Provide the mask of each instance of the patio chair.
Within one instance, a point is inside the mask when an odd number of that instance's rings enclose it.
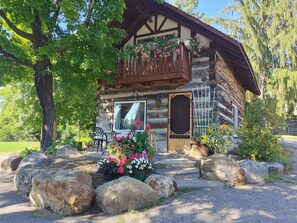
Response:
[[[97,150],[96,150],[98,153],[99,147],[100,145],[101,151],[101,152],[105,152],[103,150],[103,142],[104,144],[104,141],[106,146],[109,141],[108,140],[107,134],[103,131],[103,129],[99,127],[96,127],[94,131],[94,136],[93,138],[94,144],[93,148],[95,148],[96,146]]]

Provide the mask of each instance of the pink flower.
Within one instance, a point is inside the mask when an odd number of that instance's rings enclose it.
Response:
[[[120,140],[124,140],[124,136],[122,136],[118,139]]]
[[[137,129],[140,129],[141,127],[141,121],[139,119],[135,121],[135,122]]]
[[[119,167],[117,171],[118,173],[123,174],[124,172],[124,171],[123,167]]]
[[[115,136],[112,138],[115,140],[117,140],[117,137]]]
[[[143,59],[147,59],[149,57],[147,53],[142,53],[142,57]]]
[[[151,127],[148,123],[145,127],[145,131],[147,132],[150,131]]]
[[[109,157],[106,159],[110,162],[114,161],[115,159],[113,157]]]
[[[131,136],[129,132],[127,135],[127,138],[130,138]]]

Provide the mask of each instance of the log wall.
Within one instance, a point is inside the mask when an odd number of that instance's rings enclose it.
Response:
[[[227,64],[219,53],[216,53],[216,61],[215,68],[217,84],[216,88],[217,88],[218,116],[218,121],[220,124],[227,123],[233,126],[233,122],[232,105],[234,104],[238,109],[239,123],[241,122],[244,116],[245,112],[245,106],[246,94],[245,90],[241,84],[235,78],[231,69]]]
[[[203,56],[199,58],[193,58],[192,63],[192,80],[186,84],[182,84],[177,82],[171,82],[147,85],[134,85],[130,87],[110,88],[105,89],[103,85],[99,83],[97,106],[97,126],[101,127],[106,131],[112,130],[113,126],[113,114],[114,116],[113,103],[116,101],[146,100],[147,104],[147,123],[151,125],[152,130],[156,131],[157,143],[158,150],[165,153],[167,150],[168,105],[168,94],[180,92],[192,92],[192,88],[198,85],[206,85],[215,80],[214,75],[209,75],[215,73],[214,66],[214,51],[212,51],[207,53]],[[161,104],[160,108],[157,108],[156,103],[157,96],[161,99]],[[130,94],[136,91],[142,96],[135,97]],[[193,125],[195,129],[196,119],[194,114],[193,121]]]
[[[115,101],[123,101],[146,100],[147,104],[147,123],[151,125],[152,130],[156,131],[157,141],[157,147],[160,152],[167,152],[168,102],[168,94],[180,92],[192,92],[192,89],[201,85],[207,85],[211,87],[211,92],[216,91],[217,99],[214,115],[217,122],[233,124],[232,117],[232,104],[235,104],[238,108],[240,122],[243,117],[244,113],[245,93],[244,89],[235,79],[230,69],[220,55],[210,48],[201,57],[192,59],[192,80],[186,84],[175,82],[161,83],[146,85],[141,85],[139,84],[128,87],[107,88],[99,82],[97,106],[97,126],[101,127],[106,131],[112,130],[114,121],[113,117],[114,113],[113,107]],[[195,135],[197,117],[194,111],[193,114],[193,129]],[[156,102],[157,97],[161,99],[161,106],[157,109]],[[138,96],[134,95],[137,91]],[[130,96],[133,92],[134,96]]]

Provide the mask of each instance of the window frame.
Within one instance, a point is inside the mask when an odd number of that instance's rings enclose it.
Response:
[[[130,101],[116,101],[114,102],[113,121],[113,131],[121,133],[122,132],[127,133],[132,129],[116,129],[116,113],[115,115],[116,110],[115,107],[116,109],[116,104],[125,104],[138,102],[141,103],[143,102],[144,104],[144,123],[143,127],[144,125],[144,129],[147,123],[147,101],[145,100],[132,100]],[[145,131],[143,130],[138,130],[141,131]]]
[[[232,104],[232,112],[233,128],[234,130],[238,129],[239,125],[239,120],[238,107],[234,104]]]

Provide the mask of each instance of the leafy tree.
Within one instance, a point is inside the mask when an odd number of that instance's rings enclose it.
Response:
[[[170,3],[187,13],[192,15],[193,16],[201,19],[204,18],[204,14],[198,11],[199,0],[171,0]]]
[[[40,131],[41,119],[41,112],[36,99],[33,85],[28,83],[12,83],[0,89],[0,94],[2,98],[0,102],[0,141],[9,141],[32,140],[36,140],[36,136],[38,136]]]
[[[213,21],[221,26],[229,34],[242,42],[252,63],[254,69],[260,81],[262,91],[265,96],[267,83],[271,78],[275,69],[279,68],[284,72],[297,69],[296,61],[297,57],[297,38],[296,34],[297,30],[297,19],[296,15],[297,11],[297,1],[293,0],[286,0],[282,1],[274,0],[236,0],[235,3],[223,10],[223,12],[233,14],[234,16],[230,18],[217,18]]]
[[[34,77],[34,82],[42,113],[41,146],[41,151],[52,144],[52,139],[55,115],[55,109],[53,95],[53,82],[62,80],[69,81],[73,78],[83,77],[95,80],[95,77],[111,80],[111,78],[106,71],[114,71],[114,62],[117,54],[116,50],[112,46],[120,41],[124,34],[119,30],[108,26],[111,20],[121,21],[123,12],[125,7],[124,1],[108,0],[97,1],[93,0],[88,1],[78,0],[74,1],[70,0],[48,0],[42,1],[34,0],[30,1],[20,0],[9,0],[11,1],[0,0],[0,79],[2,84],[16,79],[20,80]]]

